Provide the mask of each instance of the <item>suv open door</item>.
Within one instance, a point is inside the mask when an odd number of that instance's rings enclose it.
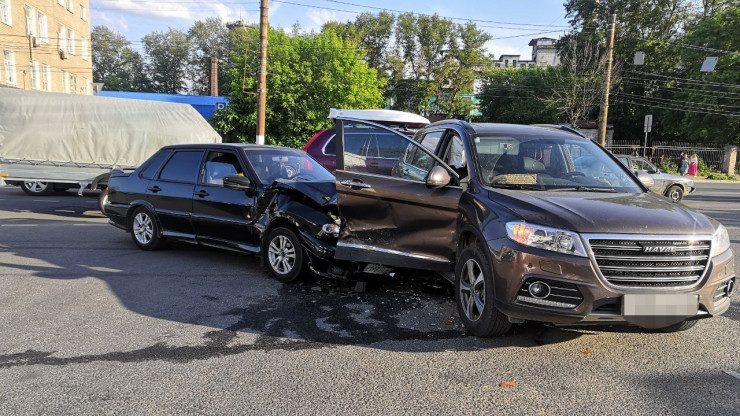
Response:
[[[336,119],[336,181],[338,210],[343,223],[335,255],[337,259],[392,266],[444,271],[450,269],[455,251],[455,238],[459,199],[462,193],[457,174],[433,153],[410,138],[382,125],[338,115]],[[367,148],[369,142],[373,152],[355,154],[352,149]]]

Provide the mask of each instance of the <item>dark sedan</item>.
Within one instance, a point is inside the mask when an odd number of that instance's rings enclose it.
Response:
[[[111,224],[130,232],[135,244],[145,250],[156,250],[166,238],[245,252],[261,253],[270,274],[284,281],[295,280],[311,263],[312,250],[321,252],[321,247],[332,244],[332,229],[337,226],[330,210],[322,208],[331,202],[335,193],[334,178],[328,171],[302,151],[278,147],[247,145],[214,144],[210,145],[181,145],[164,147],[133,172],[116,171],[111,176],[108,191],[109,203],[104,207]],[[300,249],[301,245],[309,247],[306,251]]]

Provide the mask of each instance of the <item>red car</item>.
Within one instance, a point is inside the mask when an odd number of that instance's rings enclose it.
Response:
[[[345,163],[353,163],[357,165],[364,165],[374,171],[380,170],[390,172],[398,158],[388,158],[389,151],[396,150],[402,153],[404,149],[389,149],[397,144],[394,135],[382,129],[378,129],[373,131],[363,132],[363,140],[357,141],[350,141],[355,148],[345,150]],[[338,117],[369,121],[388,126],[411,136],[419,129],[429,124],[429,120],[416,114],[392,110],[344,110],[332,109],[328,118],[333,119]],[[323,166],[333,173],[336,168],[335,143],[335,129],[324,129],[319,131],[308,141],[303,150]],[[380,157],[381,153],[385,157]]]

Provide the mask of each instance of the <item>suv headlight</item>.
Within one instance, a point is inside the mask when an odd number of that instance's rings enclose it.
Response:
[[[713,235],[712,240],[712,245],[710,255],[712,257],[723,253],[730,248],[730,242],[729,235],[727,230],[724,226],[720,224]]]
[[[531,224],[519,221],[506,223],[507,235],[509,239],[521,244],[542,249],[584,257],[588,257],[580,237],[577,233],[569,231]]]

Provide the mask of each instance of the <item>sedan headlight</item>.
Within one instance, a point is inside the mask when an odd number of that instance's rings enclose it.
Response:
[[[730,247],[730,242],[729,235],[727,230],[724,226],[720,224],[716,230],[712,238],[712,244],[710,256],[711,257],[721,254],[728,250]]]
[[[569,231],[531,224],[519,221],[506,223],[507,234],[508,238],[518,243],[529,246],[552,251],[579,256],[586,257],[587,255],[580,237],[577,233]]]

